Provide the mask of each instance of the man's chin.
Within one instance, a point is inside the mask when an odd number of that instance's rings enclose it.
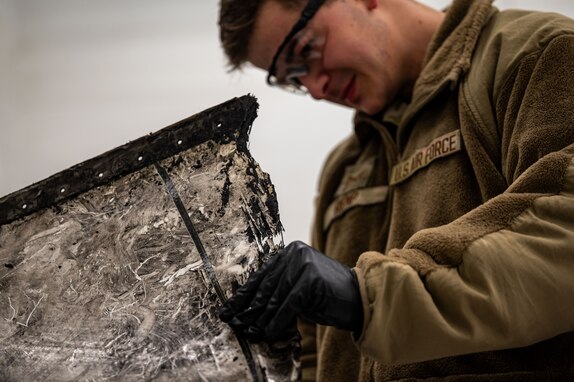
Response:
[[[363,112],[369,115],[374,115],[380,113],[385,107],[385,105],[381,103],[377,102],[365,102],[360,104],[355,107],[356,110],[359,111]]]
[[[351,104],[338,101],[328,100],[328,102],[356,110],[356,111],[365,113],[369,115],[373,115],[377,114],[383,110],[386,106],[381,102],[370,102],[368,101],[364,102],[361,100],[356,104]]]

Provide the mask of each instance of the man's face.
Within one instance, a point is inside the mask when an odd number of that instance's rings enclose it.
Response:
[[[320,38],[320,53],[317,58],[308,61],[308,73],[297,78],[314,98],[326,100],[372,114],[376,113],[388,106],[398,95],[408,94],[416,77],[412,78],[408,56],[409,44],[400,31],[400,25],[404,24],[395,20],[403,14],[401,7],[405,0],[386,0],[380,4],[375,0],[337,0],[323,5],[310,21],[305,29],[306,33]],[[249,48],[248,60],[254,65],[265,70],[269,68],[276,51],[300,16],[300,10],[286,10],[277,2],[271,0],[265,2],[256,21],[254,32]],[[290,47],[297,54],[304,50],[306,39],[302,38]]]

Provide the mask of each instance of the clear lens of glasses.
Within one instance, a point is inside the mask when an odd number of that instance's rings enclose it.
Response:
[[[324,35],[308,28],[304,28],[294,36],[280,53],[276,62],[275,70],[275,74],[272,78],[273,84],[296,93],[308,93],[302,85],[299,78],[308,74],[311,62],[322,57],[322,51],[325,40]]]

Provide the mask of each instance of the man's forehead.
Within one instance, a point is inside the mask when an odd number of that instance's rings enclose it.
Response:
[[[267,69],[271,62],[276,51],[300,16],[300,11],[287,9],[278,2],[273,0],[269,0],[264,2],[258,14],[255,24],[248,51],[248,57],[250,62],[256,66],[263,69]]]

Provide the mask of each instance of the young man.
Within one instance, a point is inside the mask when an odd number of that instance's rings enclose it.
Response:
[[[278,340],[290,333],[296,316],[301,318],[304,378],[328,381],[376,381],[426,379],[509,381],[571,380],[574,376],[574,154],[574,21],[559,15],[520,11],[498,11],[489,0],[456,0],[444,14],[412,0],[221,0],[220,28],[223,47],[234,69],[248,62],[269,72],[268,83],[356,109],[355,133],[336,148],[327,160],[321,178],[312,246],[294,242],[254,275],[222,309],[221,318],[252,340]]]

